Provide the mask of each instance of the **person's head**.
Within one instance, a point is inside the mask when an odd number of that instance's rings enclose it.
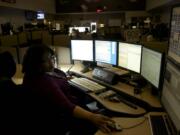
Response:
[[[88,33],[89,31],[89,29],[87,28],[85,28],[85,33]]]
[[[16,64],[14,60],[12,55],[8,52],[7,51],[5,52],[0,53],[0,78],[1,78],[5,77],[11,79],[9,78],[13,77],[16,71]]]
[[[23,60],[23,67],[22,72],[28,75],[32,76],[36,75],[43,74],[46,72],[48,72],[53,71],[55,62],[54,51],[52,49],[45,45],[36,45],[29,47],[29,48],[26,53]]]

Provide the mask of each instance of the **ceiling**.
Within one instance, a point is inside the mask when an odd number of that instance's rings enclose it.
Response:
[[[59,13],[71,13],[88,12],[110,12],[119,11],[136,10],[144,10],[145,8],[145,0],[56,0],[56,12]]]

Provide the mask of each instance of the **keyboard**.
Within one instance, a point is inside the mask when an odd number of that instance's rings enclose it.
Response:
[[[149,120],[151,128],[152,134],[153,135],[170,135],[167,127],[168,125],[165,123],[168,121],[164,120],[168,118],[164,118],[167,116],[159,115],[149,115]]]
[[[99,91],[103,90],[102,91],[106,89],[106,87],[99,84],[86,78],[80,78],[82,77],[78,78],[75,78],[71,79],[71,82],[77,85],[83,89],[85,91],[89,91],[94,92]]]

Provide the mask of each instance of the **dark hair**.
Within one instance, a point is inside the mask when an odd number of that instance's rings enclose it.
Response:
[[[7,52],[0,53],[0,76],[2,77],[6,77],[10,78],[13,77],[16,71],[16,64],[14,60],[12,55],[8,52],[6,51]]]
[[[39,70],[39,65],[44,62],[43,56],[47,53],[52,54],[50,55],[54,55],[54,51],[52,49],[45,45],[39,44],[41,45],[33,45],[30,47],[28,49],[25,55],[24,56],[22,66],[23,66],[22,68],[22,72],[28,75],[33,75],[41,73],[40,68]]]

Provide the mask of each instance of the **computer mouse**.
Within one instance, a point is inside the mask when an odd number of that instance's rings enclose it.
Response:
[[[108,100],[112,102],[120,102],[120,99],[116,96],[112,96],[114,97],[109,97],[109,99]]]
[[[111,122],[113,123],[109,123],[108,126],[111,130],[116,131],[122,131],[122,127],[117,123],[115,122]]]

